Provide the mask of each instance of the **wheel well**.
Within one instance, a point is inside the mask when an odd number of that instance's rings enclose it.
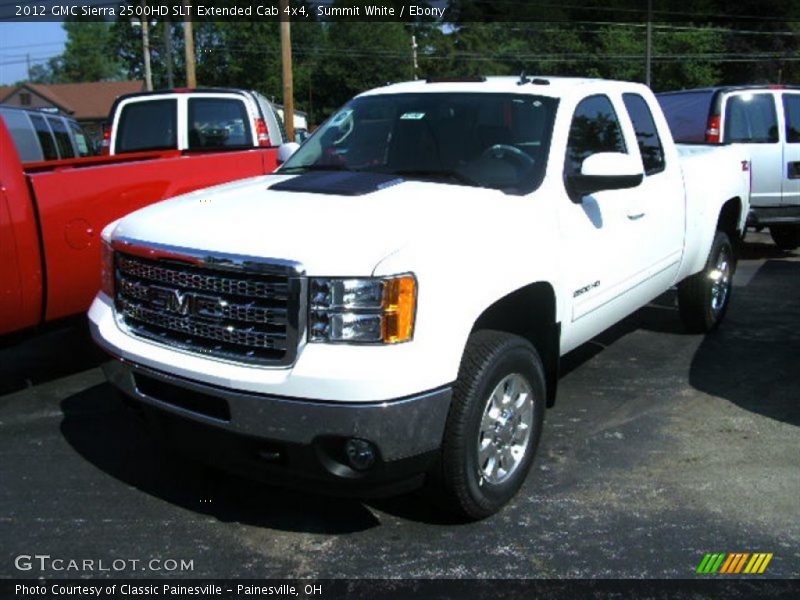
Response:
[[[556,310],[555,293],[549,283],[537,282],[519,289],[503,297],[487,308],[478,318],[472,328],[472,332],[480,330],[497,330],[521,336],[531,342],[539,354],[544,366],[547,390],[547,407],[554,404],[558,379],[560,348],[560,324],[556,322]]]
[[[721,210],[717,225],[717,230],[726,232],[734,245],[738,240],[740,236],[738,229],[740,220],[742,207],[741,198],[735,197],[726,201]]]

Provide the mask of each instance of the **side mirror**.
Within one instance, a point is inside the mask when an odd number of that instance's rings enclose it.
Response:
[[[644,175],[642,168],[637,159],[628,154],[616,153],[598,153],[589,156],[583,161],[580,174],[567,175],[567,189],[574,202],[580,202],[583,197],[598,191],[633,188],[637,186],[642,182]]]
[[[287,161],[296,151],[300,145],[294,142],[288,142],[279,146],[278,150],[277,159],[277,164],[280,165]]]

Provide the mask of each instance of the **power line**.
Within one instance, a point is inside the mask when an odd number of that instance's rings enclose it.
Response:
[[[25,44],[20,45],[10,46],[0,45],[0,50],[10,50],[23,49],[48,46],[61,45],[64,43],[62,42],[51,42],[47,43]]]

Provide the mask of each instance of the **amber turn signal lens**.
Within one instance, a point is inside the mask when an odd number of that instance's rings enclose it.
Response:
[[[416,279],[412,276],[399,276],[385,281],[383,303],[383,343],[397,343],[410,340],[413,335],[416,306]]]

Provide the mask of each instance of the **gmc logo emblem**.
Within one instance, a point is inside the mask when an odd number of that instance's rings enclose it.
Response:
[[[222,310],[227,303],[220,298],[188,292],[183,293],[178,290],[159,286],[149,286],[147,294],[148,299],[153,306],[162,310],[184,316],[190,315],[212,319],[221,319],[224,315]]]

